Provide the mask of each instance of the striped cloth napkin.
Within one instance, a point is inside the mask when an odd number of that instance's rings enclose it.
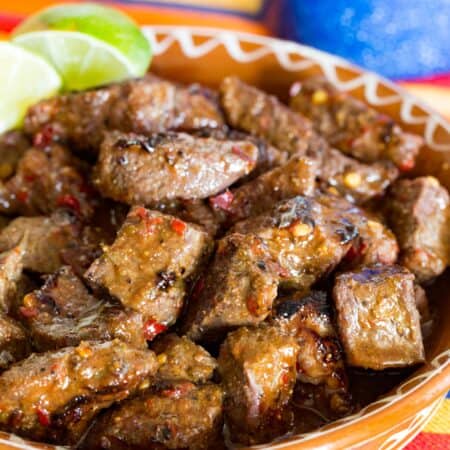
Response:
[[[430,2],[418,0],[323,0],[316,2],[297,0],[164,0],[157,1],[142,0],[122,0],[111,3],[124,10],[140,24],[155,24],[204,25],[262,34],[270,34],[298,41],[342,56],[356,63],[396,80],[407,89],[450,119],[450,3],[446,0],[434,0]],[[404,450],[450,450],[450,392],[438,411],[418,436]],[[34,0],[20,1],[0,0],[0,38],[7,35],[25,16],[41,8],[58,2],[50,0]]]

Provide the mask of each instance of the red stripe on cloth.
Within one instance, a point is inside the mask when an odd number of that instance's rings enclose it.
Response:
[[[433,433],[428,433],[422,432],[409,444],[403,450],[450,450],[450,435]]]
[[[2,14],[0,14],[0,31],[7,32],[9,32],[19,24],[22,19],[22,17],[18,16],[14,16]]]
[[[433,84],[442,86],[446,86],[450,87],[450,74],[443,74],[439,75],[435,75],[426,77],[424,77],[417,79],[413,79],[403,80],[407,83],[429,84]]]

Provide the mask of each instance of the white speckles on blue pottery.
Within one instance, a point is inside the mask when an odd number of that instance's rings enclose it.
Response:
[[[303,43],[341,56],[369,69],[389,77],[405,79],[450,72],[450,0],[321,0],[317,1],[303,0],[285,0],[283,12],[280,18],[280,32],[283,37],[297,40]]]

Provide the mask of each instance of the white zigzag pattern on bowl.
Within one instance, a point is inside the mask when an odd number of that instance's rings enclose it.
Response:
[[[438,399],[436,402],[419,412],[410,423],[407,428],[393,434],[387,438],[379,448],[378,450],[393,450],[401,448],[405,446],[415,437],[431,418],[433,414],[443,402],[443,399]]]
[[[232,58],[240,62],[250,63],[272,53],[284,69],[290,71],[301,71],[316,65],[320,66],[327,79],[339,89],[345,91],[352,90],[358,87],[364,87],[364,93],[366,101],[373,106],[387,105],[401,102],[401,117],[404,122],[413,125],[425,125],[424,136],[426,142],[429,147],[439,151],[450,150],[450,145],[436,143],[433,137],[438,126],[443,127],[450,135],[450,127],[442,117],[398,86],[383,78],[382,82],[398,94],[380,97],[377,93],[380,77],[371,73],[365,73],[350,80],[343,81],[338,78],[336,71],[336,64],[342,67],[355,68],[351,64],[342,59],[302,45],[277,39],[236,32],[220,31],[203,27],[196,27],[192,28],[167,26],[144,27],[144,32],[152,44],[155,55],[164,53],[173,43],[177,42],[185,55],[191,58],[197,58],[207,54],[218,46],[223,46]],[[240,44],[241,40],[263,45],[264,46],[250,51],[243,50]],[[412,111],[415,106],[419,107],[429,114],[424,116],[413,116]],[[193,35],[210,38],[200,44],[196,44],[193,39]],[[307,59],[293,61],[290,54],[297,54]],[[160,34],[164,35],[161,39],[157,38]]]

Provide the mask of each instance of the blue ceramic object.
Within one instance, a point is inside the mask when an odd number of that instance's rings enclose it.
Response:
[[[284,0],[278,33],[283,37],[296,40],[302,43],[339,55],[364,67],[392,78],[406,79],[450,72],[450,0],[288,0]]]

